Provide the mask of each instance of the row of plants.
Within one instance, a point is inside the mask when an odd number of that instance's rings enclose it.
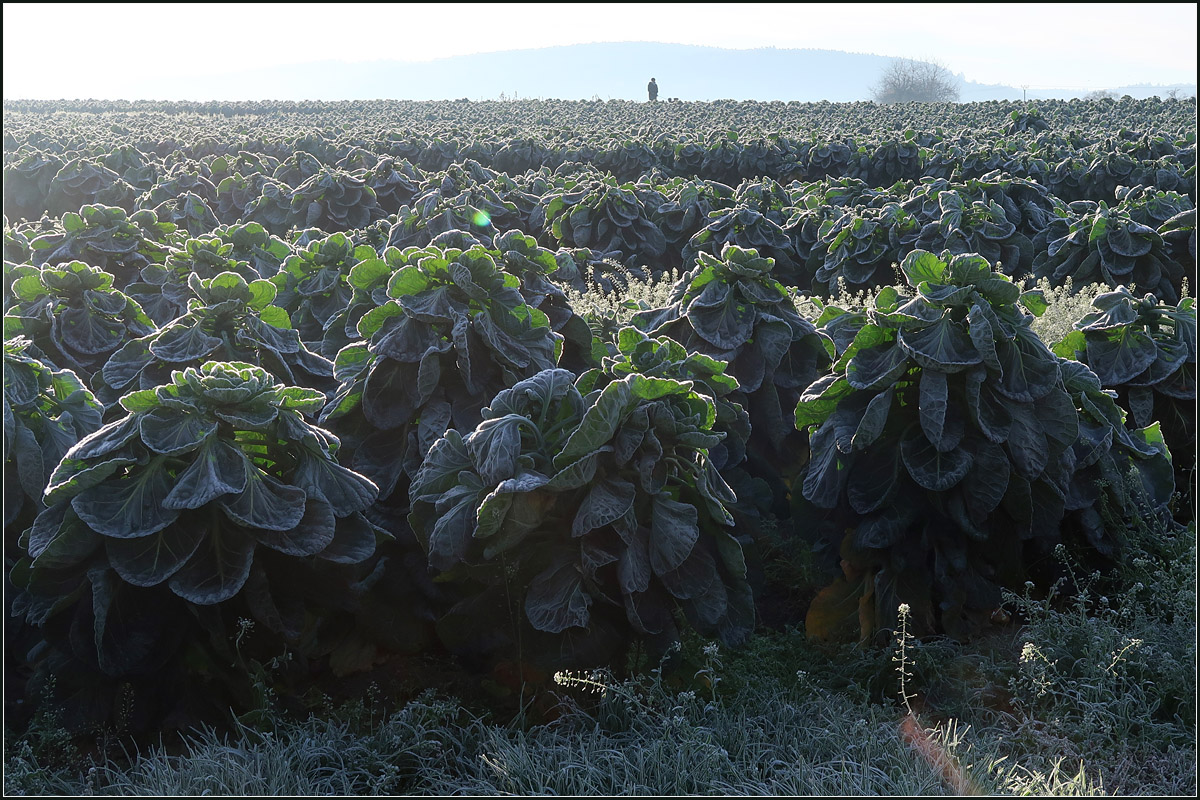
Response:
[[[927,176],[972,180],[997,170],[1039,182],[1065,201],[1111,202],[1116,187],[1142,184],[1195,197],[1194,103],[1147,101],[1128,103],[1048,103],[1043,111],[1019,104],[977,104],[934,107],[841,106],[835,120],[829,104],[742,104],[737,114],[719,104],[677,104],[659,109],[636,104],[540,104],[516,126],[511,108],[487,104],[329,104],[319,115],[254,114],[226,121],[204,116],[116,112],[101,114],[59,111],[53,115],[17,111],[5,103],[5,202],[10,218],[61,214],[95,202],[134,208],[179,207],[190,193],[216,210],[217,190],[224,181],[222,222],[241,193],[274,195],[263,183],[301,193],[291,213],[304,217],[310,203],[324,204],[325,193],[371,214],[370,186],[388,213],[396,213],[390,194],[410,191],[421,175],[471,161],[515,179],[529,171],[574,172],[590,167],[625,184],[657,173],[726,184],[769,177],[778,183],[853,178],[878,188]],[[423,119],[419,127],[397,128],[395,119]]]
[[[615,267],[582,266],[608,261],[647,276],[690,265],[701,251],[716,256],[727,243],[774,258],[778,278],[787,285],[827,298],[840,289],[872,290],[895,282],[894,265],[915,249],[980,253],[1028,288],[1044,277],[1054,286],[1122,285],[1178,303],[1185,282],[1195,283],[1195,203],[1189,195],[1144,184],[1117,186],[1108,201],[1065,201],[1036,181],[995,170],[978,179],[927,177],[878,189],[854,177],[782,184],[767,178],[743,181],[735,187],[702,179],[667,178],[656,172],[633,183],[618,184],[611,175],[586,166],[553,173],[544,168],[513,178],[469,160],[432,175],[385,158],[379,172],[363,171],[361,176],[320,166],[313,157],[298,151],[289,161],[315,170],[294,189],[257,171],[245,180],[239,172],[214,183],[196,174],[210,188],[207,199],[176,181],[163,202],[150,201],[131,213],[118,206],[95,203],[40,221],[5,224],[5,260],[45,267],[77,260],[111,271],[120,290],[134,284],[143,295],[164,283],[164,269],[190,270],[197,259],[218,263],[221,244],[234,244],[235,255],[252,260],[259,277],[271,278],[282,261],[304,257],[305,247],[330,231],[349,232],[351,245],[372,245],[379,256],[385,247],[423,247],[451,231],[466,232],[463,242],[493,247],[501,230],[520,229],[557,254],[564,279],[583,289],[588,278],[621,271]]]
[[[396,101],[279,103],[269,101],[225,104],[99,101],[4,101],[6,151],[14,151],[23,143],[52,150],[95,148],[101,155],[119,140],[128,139],[144,152],[164,157],[178,149],[194,159],[216,154],[225,142],[251,144],[243,150],[269,149],[282,158],[297,150],[309,151],[323,160],[344,143],[370,150],[376,139],[416,153],[432,149],[429,159],[447,158],[440,166],[502,149],[516,139],[518,148],[540,143],[567,144],[573,140],[606,143],[640,140],[652,145],[661,134],[705,143],[710,136],[729,140],[731,131],[743,139],[789,137],[893,136],[908,129],[931,132],[938,138],[970,131],[985,132],[995,140],[1018,134],[1062,133],[1076,149],[1105,140],[1137,141],[1146,131],[1156,131],[1171,141],[1194,132],[1195,98],[1164,101],[1154,97],[1142,100],[1042,100],[1036,105],[1018,102],[876,104],[815,102],[676,102],[653,105],[623,101],[418,102]],[[406,151],[396,154],[414,160]]]
[[[865,313],[828,307],[817,325],[800,317],[771,260],[729,244],[718,259],[702,254],[663,309],[647,309],[613,339],[592,338],[567,361],[566,338],[553,325],[552,254],[511,231],[504,251],[435,245],[362,257],[346,281],[362,294],[357,337],[325,361],[291,324],[318,295],[277,291],[293,273],[247,281],[234,270],[187,279],[188,313],[158,329],[102,270],[75,261],[64,269],[25,267],[11,285],[18,303],[6,310],[6,481],[18,480],[24,500],[5,526],[12,615],[25,623],[8,629],[12,666],[38,684],[53,675],[84,725],[111,718],[116,698],[135,697],[136,725],[155,726],[169,713],[204,716],[217,702],[251,708],[245,677],[282,645],[341,674],[369,667],[381,652],[435,649],[492,661],[504,655],[544,669],[615,662],[635,640],[662,652],[685,625],[734,645],[754,630],[755,521],[774,518],[841,559],[844,575],[820,593],[807,615],[811,634],[864,639],[890,626],[900,602],[915,608],[918,630],[967,636],[998,606],[1000,589],[1047,578],[1037,567],[1060,541],[1107,564],[1120,555],[1120,528],[1135,516],[1166,513],[1176,481],[1161,424],[1137,427],[1086,364],[1057,357],[1028,327],[1039,302],[979,256],[915,251],[901,265],[908,289],[883,289]],[[1194,307],[1189,298],[1173,308],[1120,292],[1099,297],[1096,318],[1080,322],[1081,350],[1109,378],[1113,361],[1146,363],[1126,384],[1194,403]],[[124,343],[73,371],[59,367],[53,356],[79,351],[80,330],[116,331]],[[62,285],[56,320],[80,309],[86,322],[37,328],[34,313]],[[302,350],[325,371],[302,373],[287,361]],[[254,647],[237,636],[240,619],[254,621]],[[320,252],[342,241],[332,237],[309,245]]]
[[[766,140],[747,145],[730,133],[711,142],[661,142],[655,150],[633,140],[612,151],[592,147],[554,150],[518,139],[503,146],[492,156],[476,148],[452,149],[449,155],[431,160],[419,146],[399,148],[380,143],[340,146],[323,160],[306,151],[253,150],[252,142],[227,146],[215,154],[194,157],[177,150],[163,157],[122,141],[101,152],[71,150],[61,154],[22,144],[5,162],[5,203],[11,215],[35,219],[48,212],[56,216],[92,201],[131,209],[150,208],[202,223],[202,211],[188,208],[185,201],[200,201],[226,219],[248,193],[252,199],[283,190],[289,195],[289,213],[305,224],[317,224],[324,210],[305,221],[311,203],[324,204],[326,196],[369,217],[374,211],[373,195],[382,195],[383,209],[392,214],[425,176],[470,161],[517,179],[529,171],[568,175],[594,169],[626,184],[658,174],[730,185],[766,177],[784,185],[797,181],[856,179],[878,188],[927,176],[976,180],[997,170],[1041,183],[1064,200],[1111,201],[1116,187],[1149,184],[1165,190],[1194,195],[1194,143],[1156,138],[1163,146],[1151,146],[1149,133],[1140,142],[1103,141],[1078,149],[1045,133],[1035,142],[1020,136],[1006,147],[968,141],[960,143],[909,129],[893,139],[859,142],[852,138],[821,142]],[[505,156],[518,141],[525,152],[520,156]]]

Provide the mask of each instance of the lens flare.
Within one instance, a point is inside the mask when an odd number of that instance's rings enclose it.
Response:
[[[479,210],[475,212],[472,218],[473,224],[478,227],[487,227],[491,224],[489,215],[485,211]]]

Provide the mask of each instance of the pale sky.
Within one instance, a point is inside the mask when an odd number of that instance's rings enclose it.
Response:
[[[1092,89],[1134,84],[1196,83],[1197,72],[1197,4],[628,4],[244,4],[51,4],[3,3],[3,90],[5,99],[106,98],[138,99],[128,76],[145,69],[161,75],[193,76],[312,61],[425,61],[448,56],[594,42],[649,41],[745,49],[762,47],[823,49],[937,60],[970,81],[1043,89]]]

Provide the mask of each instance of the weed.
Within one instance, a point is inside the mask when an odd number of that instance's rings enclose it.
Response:
[[[1077,290],[1069,276],[1061,287],[1053,287],[1048,278],[1039,279],[1032,289],[1041,291],[1048,304],[1046,311],[1032,321],[1031,327],[1041,340],[1051,347],[1058,343],[1075,328],[1076,323],[1089,312],[1093,311],[1092,302],[1100,294],[1111,290],[1106,285],[1097,283],[1086,284]]]

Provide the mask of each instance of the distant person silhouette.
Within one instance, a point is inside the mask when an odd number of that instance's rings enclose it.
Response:
[[[656,101],[658,94],[658,86],[655,78],[651,78],[647,86],[649,101],[653,102]]]

